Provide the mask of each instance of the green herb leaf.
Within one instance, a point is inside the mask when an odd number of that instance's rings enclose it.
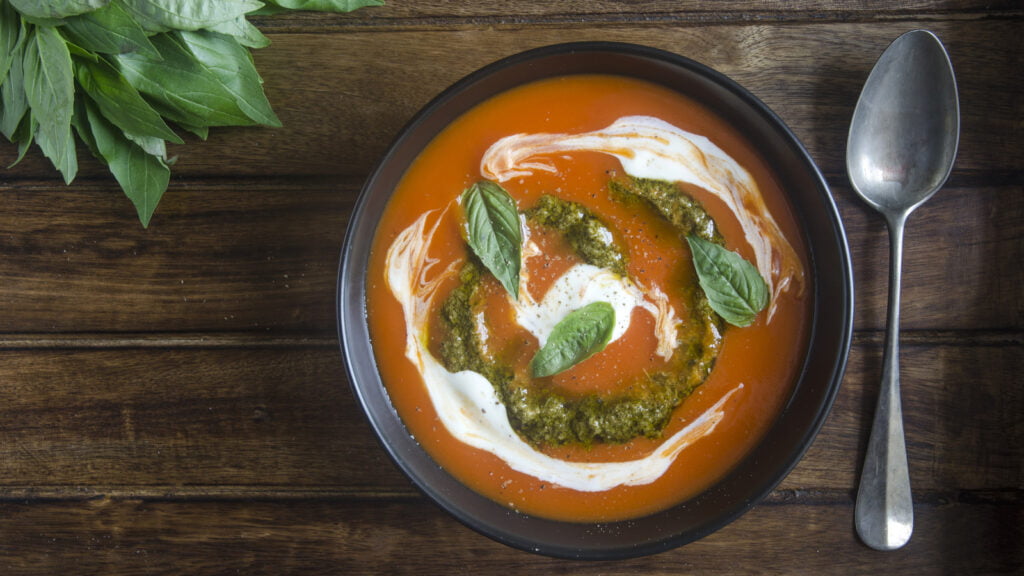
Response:
[[[5,82],[0,88],[0,130],[8,140],[15,142],[14,134],[29,108],[20,78],[22,66],[20,62],[11,66],[11,81]],[[18,81],[13,80],[18,77]]]
[[[159,158],[149,154],[118,131],[116,127],[107,121],[95,106],[88,102],[86,106],[88,120],[96,150],[107,165],[125,193],[135,206],[142,226],[147,227],[159,201],[166,190],[169,183],[170,171],[167,165]]]
[[[98,62],[100,58],[98,54],[89,51],[73,43],[65,38],[65,44],[69,51],[69,53],[74,59],[75,57],[93,62]]]
[[[61,28],[66,36],[81,47],[91,51],[106,54],[117,54],[129,52],[138,52],[159,59],[159,54],[150,42],[145,32],[119,2],[115,1],[104,8],[66,20]]]
[[[46,20],[59,19],[86,13],[102,8],[108,4],[111,0],[9,0],[12,6],[26,17]]]
[[[117,70],[104,60],[96,62],[80,62],[76,67],[76,76],[81,87],[98,106],[103,115],[124,132],[142,137],[150,137],[180,143],[184,143],[165,123],[161,117],[124,78]]]
[[[18,143],[19,154],[15,161],[10,164],[8,168],[12,167],[17,164],[23,159],[34,140],[34,136],[38,127],[38,123],[34,118],[30,110],[22,118],[10,137],[12,141]]]
[[[261,124],[277,127],[281,126],[281,122],[273,111],[263,91],[263,82],[254,66],[251,54],[231,36],[207,31],[190,32],[184,31],[179,34],[185,44],[202,65],[206,67],[234,97],[237,105],[248,117]]]
[[[270,40],[254,25],[247,20],[245,16],[241,16],[233,20],[223,22],[207,28],[208,30],[228,35],[234,37],[238,43],[249,48],[257,49],[264,48],[270,45]]]
[[[180,122],[175,123],[181,128],[195,135],[204,141],[208,139],[209,133],[209,126],[195,126]]]
[[[466,235],[469,246],[481,261],[517,301],[519,296],[519,281],[521,265],[522,233],[519,216],[514,199],[499,185],[489,180],[483,180],[474,184],[462,193],[461,202],[466,220]]]
[[[757,314],[767,306],[769,298],[767,285],[755,267],[738,254],[718,245],[694,236],[687,236],[701,287],[704,291],[713,310],[729,323],[739,327],[749,326],[754,320]]]
[[[212,126],[251,125],[257,123],[240,109],[233,94],[192,53],[177,34],[165,33],[150,37],[162,59],[156,60],[137,53],[114,55],[116,65],[129,83],[142,93],[150,96],[153,107],[169,120],[188,126],[201,127]]]
[[[152,33],[158,33],[173,30],[197,30],[211,27],[224,22],[233,20],[261,7],[263,3],[253,0],[122,0],[126,9],[145,30]]]
[[[615,311],[611,304],[604,302],[593,302],[568,314],[554,327],[545,344],[532,359],[530,366],[533,378],[552,376],[570,368],[604,349],[610,340],[615,327]]]
[[[34,117],[39,124],[35,137],[36,142],[43,152],[63,175],[66,183],[71,183],[77,171],[77,159],[74,140],[71,130],[71,120],[74,102],[74,80],[70,52],[63,38],[52,27],[37,27],[26,43],[24,58],[25,92]]]
[[[19,42],[20,34],[20,20],[18,15],[8,3],[0,0],[0,85],[6,80],[10,68],[15,58],[15,49]]]
[[[125,132],[124,135],[128,140],[134,143],[150,155],[158,158],[168,166],[172,165],[177,159],[168,158],[166,148],[166,141],[160,138],[156,138],[149,136],[141,136],[134,134]]]
[[[0,86],[0,130],[8,139],[16,142],[14,135],[29,108],[27,97],[25,93],[24,64],[24,40],[26,33],[22,32],[21,38],[14,46],[6,79]]]
[[[0,132],[19,147],[18,163],[35,142],[70,184],[78,169],[75,134],[107,165],[136,207],[142,223],[146,226],[169,181],[166,141],[182,142],[164,120],[206,139],[211,126],[281,125],[264,95],[261,81],[247,48],[262,48],[270,42],[246,17],[258,11],[277,12],[292,9],[344,11],[383,3],[376,0],[292,1],[267,5],[255,0],[0,0]]]
[[[349,12],[362,7],[371,6],[379,6],[385,3],[381,0],[264,0],[268,6],[275,6],[286,9],[293,10],[319,11],[330,12]]]
[[[79,98],[75,100],[74,113],[72,119],[72,126],[80,139],[94,156],[99,159],[105,161],[100,154],[89,123],[87,107],[87,99],[83,98]],[[88,106],[94,106],[94,104],[88,103]]]

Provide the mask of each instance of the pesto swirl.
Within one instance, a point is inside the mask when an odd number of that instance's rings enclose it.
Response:
[[[622,276],[626,276],[627,257],[615,240],[611,229],[599,218],[583,205],[576,202],[565,200],[552,195],[543,195],[536,204],[525,213],[529,222],[556,230],[563,236],[581,259],[588,264],[608,269]]]
[[[482,266],[472,258],[460,270],[459,285],[447,296],[440,313],[447,332],[441,344],[441,359],[448,371],[473,370],[489,380],[505,407],[513,429],[525,440],[535,445],[553,446],[570,444],[623,443],[638,437],[659,438],[675,410],[708,377],[721,347],[721,324],[696,281],[670,287],[685,301],[689,316],[680,324],[670,365],[662,371],[649,373],[624,387],[624,392],[611,395],[590,394],[571,396],[549,383],[518,374],[486,354],[474,318],[482,306]],[[627,257],[612,228],[581,204],[545,195],[525,215],[532,224],[552,229],[564,238],[583,262],[626,275]],[[682,192],[676,184],[647,180],[612,180],[608,187],[617,201],[648,203],[658,216],[668,221],[682,238],[691,233],[715,242],[722,242],[711,219],[698,202]]]

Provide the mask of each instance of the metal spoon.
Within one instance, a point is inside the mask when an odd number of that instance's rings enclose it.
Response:
[[[899,385],[899,318],[903,233],[906,217],[945,184],[957,151],[959,135],[959,108],[956,84],[949,57],[939,39],[929,31],[917,30],[900,35],[882,54],[868,78],[855,108],[848,139],[846,160],[849,177],[855,191],[886,218],[890,239],[890,274],[888,318],[881,387],[856,501],[855,525],[862,542],[878,550],[894,550],[906,544],[913,530],[913,509],[902,420]]]

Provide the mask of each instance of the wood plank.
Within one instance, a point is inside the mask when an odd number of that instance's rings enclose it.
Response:
[[[700,0],[658,0],[645,2],[642,8],[612,0],[572,0],[555,3],[538,0],[528,0],[516,3],[513,8],[500,0],[485,0],[469,3],[457,3],[439,0],[413,2],[390,1],[381,6],[361,9],[352,13],[335,15],[296,13],[254,18],[263,27],[287,26],[294,22],[301,22],[303,26],[332,25],[365,26],[396,21],[409,27],[416,20],[439,20],[450,26],[455,20],[492,18],[502,23],[526,19],[585,18],[593,25],[613,16],[635,21],[640,13],[677,19],[700,19],[704,22],[772,17],[781,20],[815,17],[841,20],[877,18],[902,14],[915,15],[938,13],[947,18],[975,14],[991,15],[999,12],[1020,13],[1020,6],[1011,0],[988,2],[981,0],[957,0],[951,1],[929,0],[840,0],[824,3],[807,0],[766,0],[753,6],[746,0],[717,0],[712,7]]]
[[[0,486],[111,485],[134,487],[158,486],[160,490],[190,485],[338,486],[358,490],[408,486],[376,442],[349,392],[338,348],[300,347],[293,349],[226,349],[213,352],[205,349],[60,351],[3,353],[0,436]]]
[[[348,387],[339,351],[332,346],[297,346],[158,349],[10,350],[0,354],[0,497],[19,498],[112,495],[163,496],[299,495],[320,491],[336,494],[411,493],[411,486],[378,446]],[[1018,374],[1024,372],[1023,340],[961,342],[957,336],[947,342],[905,342],[903,352],[904,411],[914,487],[923,494],[941,492],[954,485],[965,492],[1024,488],[1024,469],[1018,456],[1024,437],[1019,421],[1024,405]],[[832,414],[805,458],[782,484],[782,489],[853,491],[863,456],[880,373],[880,340],[859,338]]]
[[[901,312],[901,325],[908,330],[925,330],[939,328],[969,330],[981,327],[1004,330],[1019,330],[1024,324],[1024,299],[1020,288],[1024,283],[1024,215],[1024,195],[1020,186],[966,188],[948,186],[915,211],[908,220],[904,240]],[[890,243],[884,219],[864,204],[846,184],[832,187],[848,238],[854,270],[855,294],[855,326],[859,329],[884,330],[888,297]]]
[[[298,333],[321,335],[334,334],[336,272],[345,228],[361,183],[357,180],[324,178],[297,180],[223,180],[190,182],[168,193],[147,231],[137,225],[132,207],[115,187],[83,184],[74,189],[0,184],[0,279],[0,333],[248,331],[273,334]],[[904,254],[903,323],[904,329],[1020,330],[1024,323],[1024,306],[1019,287],[1024,284],[1024,199],[1019,186],[983,187],[948,187],[917,211],[908,224]],[[885,323],[888,241],[883,220],[863,204],[848,188],[838,184],[833,190],[852,250],[856,296],[856,328],[881,331]]]
[[[898,34],[919,25],[934,29],[948,45],[960,84],[964,130],[955,174],[987,174],[992,171],[1018,178],[1024,161],[1024,143],[1018,127],[1024,108],[1018,96],[1024,89],[1019,56],[1024,51],[1018,19],[965,21],[903,20],[862,23],[811,22],[784,26],[760,23],[685,26],[671,20],[648,23],[625,23],[597,29],[586,19],[569,20],[547,26],[477,27],[458,31],[430,30],[364,31],[358,28],[335,33],[301,34],[272,34],[272,46],[256,53],[256,61],[266,80],[266,92],[286,127],[279,129],[215,129],[206,143],[189,137],[187,145],[170,147],[179,160],[174,169],[175,176],[270,175],[366,175],[397,133],[416,111],[450,84],[479,67],[526,49],[565,41],[602,40],[647,44],[696,59],[734,78],[767,103],[787,122],[827,173],[842,174],[847,125],[862,84],[879,54]],[[36,149],[9,177],[59,179]],[[82,179],[107,178],[105,170],[92,160],[83,158]],[[0,145],[0,164],[7,165],[16,158],[16,146]]]
[[[167,196],[148,231],[138,227],[132,208],[97,161],[84,159],[80,180],[68,189],[38,151],[0,177],[0,565],[0,574],[563,573],[581,574],[890,573],[1024,573],[1024,426],[1024,396],[1018,383],[1024,364],[1024,194],[1024,78],[1020,75],[1024,13],[1018,0],[935,0],[741,1],[659,0],[638,4],[618,0],[391,2],[345,15],[298,13],[257,19],[274,43],[255,55],[283,129],[224,129],[170,150],[180,158]],[[855,341],[847,374],[830,416],[803,460],[769,497],[738,521],[698,543],[653,557],[620,562],[567,562],[511,550],[465,528],[420,495],[380,448],[349,389],[335,334],[334,288],[340,244],[361,183],[399,129],[428,99],[471,70],[519,50],[569,40],[613,40],[647,44],[695,58],[733,77],[772,107],[802,139],[829,179],[851,241],[857,296]],[[860,203],[847,185],[843,160],[848,121],[863,81],[879,53],[899,32],[930,27],[948,44],[960,83],[964,137],[950,184],[910,220],[904,266],[903,398],[916,514],[915,538],[903,550],[879,554],[861,545],[852,531],[853,500],[881,372],[888,241],[881,220]],[[16,158],[14,147],[0,142],[0,166]]]
[[[148,230],[140,228],[133,209],[117,188],[97,185],[70,189],[3,187],[0,218],[0,275],[4,280],[0,286],[0,332],[172,331],[223,330],[333,332],[335,312],[334,297],[341,244],[360,183],[327,179],[295,181],[233,181],[184,185],[167,196]]]
[[[1024,366],[1024,341],[1019,336],[1005,340],[973,340],[967,335],[954,334],[942,343],[927,338],[903,339],[901,346],[901,379],[903,414],[912,485],[915,490],[932,491],[951,486],[995,489],[999,486],[1019,490],[1024,487],[1024,465],[1017,454],[1024,443],[1024,430],[1018,422],[1024,411],[1024,394],[1017,383]],[[781,486],[794,489],[817,485],[855,490],[875,408],[882,368],[882,339],[857,338],[843,383],[827,422],[804,458]],[[1001,385],[991,381],[1009,379]]]
[[[914,536],[905,548],[884,554],[864,548],[853,533],[851,504],[791,503],[759,506],[722,530],[702,540],[655,556],[623,561],[588,562],[557,560],[507,548],[462,526],[435,507],[422,501],[188,502],[99,500],[86,502],[0,503],[0,571],[24,576],[62,573],[147,574],[293,574],[439,574],[520,573],[616,575],[725,574],[745,573],[790,574],[803,573],[1010,574],[1024,567],[1024,508],[1019,501],[1007,504],[966,504],[955,500],[917,505]]]

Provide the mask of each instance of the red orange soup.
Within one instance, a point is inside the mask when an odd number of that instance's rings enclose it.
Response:
[[[734,389],[725,416],[713,431],[682,451],[666,472],[651,483],[593,492],[577,491],[512,470],[500,457],[464,444],[452,436],[438,418],[416,366],[405,358],[406,334],[402,307],[387,287],[385,255],[395,238],[428,210],[443,214],[430,247],[430,256],[445,264],[469,256],[455,199],[481,177],[480,164],[484,152],[500,138],[521,133],[581,133],[604,128],[623,116],[654,116],[683,130],[708,137],[753,176],[769,211],[806,269],[806,250],[796,220],[772,172],[741,134],[701,105],[661,86],[625,77],[598,75],[576,75],[534,82],[495,96],[465,113],[444,130],[423,150],[399,183],[381,219],[372,248],[367,287],[367,312],[377,364],[390,398],[408,430],[439,465],[474,490],[510,508],[540,517],[577,522],[622,520],[659,511],[693,497],[727,473],[762,437],[787,399],[806,350],[810,287],[781,293],[769,322],[764,311],[750,327],[725,327],[720,354],[708,379],[676,409],[663,437],[670,437]],[[608,197],[608,175],[622,172],[616,157],[581,151],[552,158],[557,173],[538,172],[502,184],[523,211],[548,192],[586,205],[626,238],[630,272],[655,285],[671,285],[687,267],[679,265],[691,257],[686,242],[665,223]],[[654,359],[649,318],[639,312],[628,333],[598,354],[555,378],[569,393],[611,390],[628,375],[643,372]],[[633,460],[648,455],[663,439],[639,438],[624,444],[580,446],[538,447],[547,454],[570,461],[601,462]],[[716,196],[691,186],[685,191],[703,203],[729,247],[751,261],[754,255],[735,216]],[[549,258],[553,271],[566,256],[556,253]],[[549,282],[556,274],[534,274],[539,283]],[[451,281],[442,287],[439,302],[454,285]]]

